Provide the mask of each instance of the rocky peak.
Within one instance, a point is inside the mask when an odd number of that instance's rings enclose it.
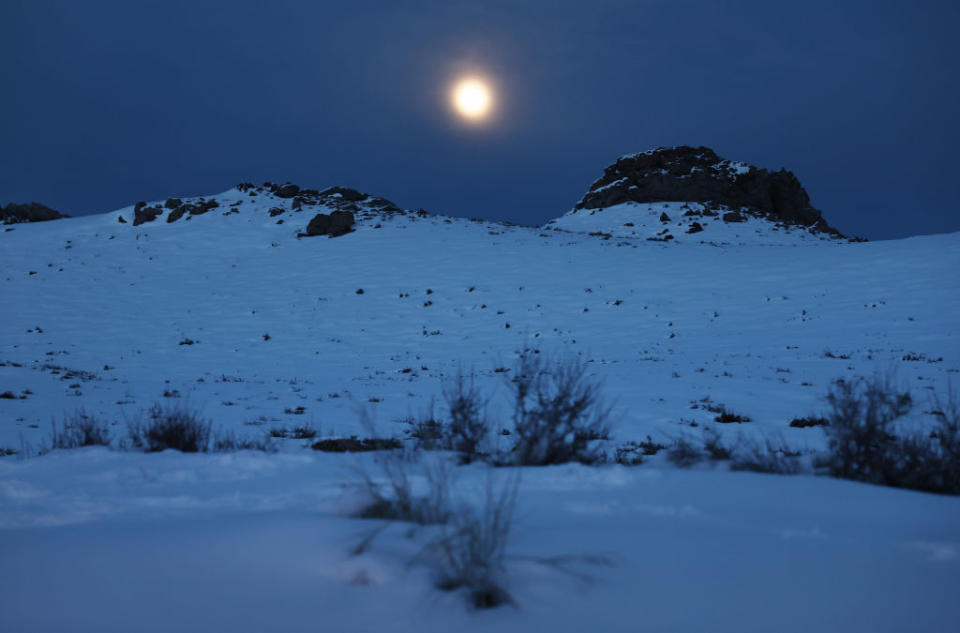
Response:
[[[733,211],[745,211],[787,224],[804,226],[816,231],[840,235],[822,219],[821,212],[812,206],[807,193],[793,173],[786,170],[772,171],[725,159],[706,147],[679,146],[659,149],[622,157],[606,168],[602,177],[592,184],[588,192],[575,207],[575,211],[581,209],[600,209],[628,202],[646,203],[672,201],[708,203],[728,208]]]

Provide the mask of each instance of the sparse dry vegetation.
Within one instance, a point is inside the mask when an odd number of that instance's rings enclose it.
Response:
[[[756,440],[742,443],[735,448],[730,465],[731,470],[755,472],[773,474],[798,474],[804,472],[804,465],[800,458],[800,452],[790,449],[782,440],[776,441],[768,437],[761,442]]]
[[[201,417],[199,412],[180,402],[164,406],[156,404],[148,410],[146,420],[130,423],[129,435],[132,446],[147,452],[155,452],[172,449],[184,452],[206,452],[210,449],[211,422]]]
[[[51,449],[71,449],[92,446],[110,446],[111,438],[108,425],[95,416],[81,409],[76,412],[64,421],[62,429],[58,429],[56,423],[53,424],[51,442]]]
[[[882,485],[960,495],[960,406],[951,388],[944,402],[934,397],[935,428],[930,432],[914,431],[899,432],[895,423],[912,410],[913,399],[909,391],[897,388],[891,377],[878,376],[835,381],[827,397],[830,408],[827,432],[830,452],[817,463],[833,476]]]
[[[465,590],[473,607],[479,609],[491,608],[515,602],[506,589],[506,572],[504,561],[510,536],[519,484],[519,475],[509,476],[498,488],[489,470],[483,505],[478,508],[462,504],[450,515],[449,520],[441,529],[441,534],[427,545],[423,552],[431,557],[436,568],[438,588],[445,590]]]
[[[449,413],[450,421],[448,427],[452,448],[460,453],[462,460],[467,463],[477,460],[483,456],[483,449],[489,435],[489,423],[486,416],[486,400],[477,386],[474,375],[466,376],[459,370],[456,378],[444,386],[443,394]]]
[[[588,376],[586,363],[575,357],[553,357],[527,347],[518,358],[512,376],[507,381],[513,400],[513,433],[516,438],[511,461],[519,465],[545,465],[569,462],[597,463],[603,456],[595,446],[595,441],[609,438],[608,420],[611,412],[602,400],[600,383]]]
[[[403,450],[392,450],[379,455],[376,462],[381,472],[378,478],[364,470],[358,470],[361,480],[360,488],[368,500],[356,515],[360,518],[410,522],[423,525],[445,523],[450,515],[450,493],[452,469],[445,459],[420,457]],[[414,488],[418,480],[422,480],[425,492],[419,492]]]

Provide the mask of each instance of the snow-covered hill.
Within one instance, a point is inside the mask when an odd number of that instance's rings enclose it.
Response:
[[[700,202],[628,202],[595,211],[580,209],[539,229],[411,212],[349,190],[307,193],[244,186],[211,197],[137,205],[159,213],[134,227],[134,206],[99,215],[7,227],[0,235],[0,404],[0,447],[25,453],[44,445],[53,421],[81,408],[122,425],[156,402],[187,401],[220,426],[250,436],[310,423],[325,437],[363,433],[357,409],[365,409],[383,435],[403,436],[401,418],[424,411],[459,367],[476,373],[479,386],[492,395],[491,416],[506,426],[507,406],[502,371],[525,345],[582,356],[614,405],[613,446],[648,436],[663,442],[710,426],[727,439],[776,436],[800,451],[824,446],[822,430],[787,425],[795,417],[819,414],[830,380],[895,369],[921,400],[960,372],[960,233],[853,244],[762,217],[726,223]],[[316,454],[292,439],[278,455],[146,455],[93,449],[0,461],[0,609],[12,630],[437,630],[457,627],[469,630],[780,630],[948,630],[957,617],[960,512],[956,500],[806,476],[789,478],[708,470],[678,471],[659,461],[638,468],[563,466],[525,473],[517,532],[518,554],[611,553],[618,566],[591,571],[592,584],[521,562],[514,565],[519,609],[471,615],[453,598],[434,596],[425,575],[402,567],[417,546],[398,533],[360,560],[345,554],[362,527],[338,514],[351,457]],[[355,231],[339,237],[299,237],[316,213],[345,209],[356,213]],[[743,424],[714,424],[708,401],[751,418]],[[149,609],[163,595],[184,606],[181,612]],[[467,468],[467,490],[483,481],[478,468]],[[199,599],[197,589],[227,582]],[[913,424],[931,421],[919,406]]]
[[[19,226],[0,235],[3,346],[0,350],[0,387],[18,397],[0,400],[0,444],[16,450],[22,438],[33,445],[47,435],[51,418],[80,407],[119,420],[176,391],[223,425],[285,425],[294,420],[283,411],[303,406],[302,418],[332,433],[357,432],[355,403],[365,403],[390,433],[394,419],[422,410],[457,366],[476,371],[491,390],[502,382],[496,371],[527,343],[587,357],[619,406],[617,438],[626,440],[674,430],[698,416],[691,403],[708,396],[753,417],[754,423],[814,443],[814,434],[784,427],[791,418],[817,411],[827,383],[837,376],[866,374],[899,363],[905,379],[924,385],[941,385],[960,365],[955,316],[960,303],[954,272],[960,263],[959,234],[855,244],[798,239],[792,248],[774,247],[759,239],[724,245],[649,242],[643,237],[593,235],[480,222],[401,211],[359,213],[355,232],[339,237],[297,237],[321,205],[292,209],[294,199],[232,190],[212,197],[220,207],[169,224],[164,217],[136,227],[117,218],[132,218],[132,208],[94,216]]]

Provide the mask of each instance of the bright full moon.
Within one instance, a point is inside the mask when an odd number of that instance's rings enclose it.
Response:
[[[487,84],[477,78],[468,78],[460,81],[455,85],[452,94],[452,100],[455,110],[465,119],[476,122],[483,120],[489,114],[492,104],[492,92]]]

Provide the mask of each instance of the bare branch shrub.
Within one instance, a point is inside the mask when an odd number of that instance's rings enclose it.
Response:
[[[449,420],[448,431],[452,448],[460,453],[463,461],[469,463],[483,456],[481,449],[489,436],[489,423],[485,413],[487,401],[477,386],[473,375],[466,376],[459,370],[456,378],[444,386],[443,395],[449,411]]]
[[[834,382],[826,398],[830,408],[828,415],[829,425],[824,427],[829,441],[830,455],[827,466],[833,476],[890,485],[891,466],[896,438],[893,425],[895,420],[908,413],[912,406],[912,399],[909,392],[900,392],[893,386],[891,378],[878,375],[871,378],[858,378],[854,380],[838,380]]]
[[[609,438],[608,421],[610,411],[601,400],[600,383],[587,377],[587,363],[575,357],[552,357],[528,348],[521,353],[507,384],[511,391],[514,403],[513,421],[516,440],[513,450],[514,463],[521,465],[546,465],[576,461],[589,464],[598,462],[603,455],[592,446],[593,441]]]
[[[934,395],[933,403],[937,424],[935,431],[936,438],[942,459],[941,475],[943,491],[953,494],[960,494],[960,398],[950,385],[945,400]]]
[[[355,515],[359,518],[382,520],[388,522],[373,531],[352,552],[359,555],[368,549],[377,535],[394,522],[406,522],[424,526],[435,525],[435,535],[408,564],[427,564],[435,570],[437,587],[443,590],[467,590],[473,607],[488,608],[513,602],[504,585],[505,572],[503,562],[511,526],[519,482],[519,473],[513,474],[499,489],[494,483],[489,469],[484,504],[477,509],[465,502],[455,503],[452,497],[454,490],[453,464],[448,457],[434,455],[417,461],[417,455],[398,450],[377,456],[382,476],[375,478],[362,469],[357,471],[361,477],[360,489],[367,498],[364,507]]]
[[[950,494],[960,494],[960,401],[950,387],[944,400],[937,394],[931,398],[932,412],[936,421],[933,431],[924,432],[917,431],[898,438],[896,460],[889,469],[895,476],[900,487]]]
[[[443,458],[417,460],[402,449],[378,453],[376,460],[383,477],[375,478],[364,470],[358,471],[361,478],[361,488],[368,498],[366,504],[357,514],[358,518],[404,521],[424,525],[445,523],[450,515],[450,491],[453,474],[451,466]],[[418,479],[424,480],[426,490],[425,494],[417,494],[415,484]],[[421,473],[415,474],[416,469]]]
[[[406,432],[409,437],[415,440],[417,450],[446,450],[450,448],[450,427],[435,415],[435,403],[431,398],[428,408],[417,417],[409,416],[400,420],[408,427]]]
[[[498,489],[493,480],[492,473],[488,471],[483,505],[478,509],[463,504],[450,516],[450,520],[441,530],[441,535],[430,542],[424,549],[424,553],[432,556],[438,574],[437,587],[445,590],[467,589],[472,606],[481,609],[514,603],[506,589],[504,560],[511,529],[519,484],[519,473],[509,476]]]
[[[860,378],[850,382],[837,380],[826,399],[830,405],[829,426],[825,427],[829,442],[829,454],[819,462],[831,475],[882,485],[951,494],[960,494],[960,404],[950,388],[945,402],[934,396],[933,403],[936,426],[929,432],[897,433],[894,422],[910,411],[913,402],[909,392],[896,390],[890,379],[877,376],[869,379]]]

